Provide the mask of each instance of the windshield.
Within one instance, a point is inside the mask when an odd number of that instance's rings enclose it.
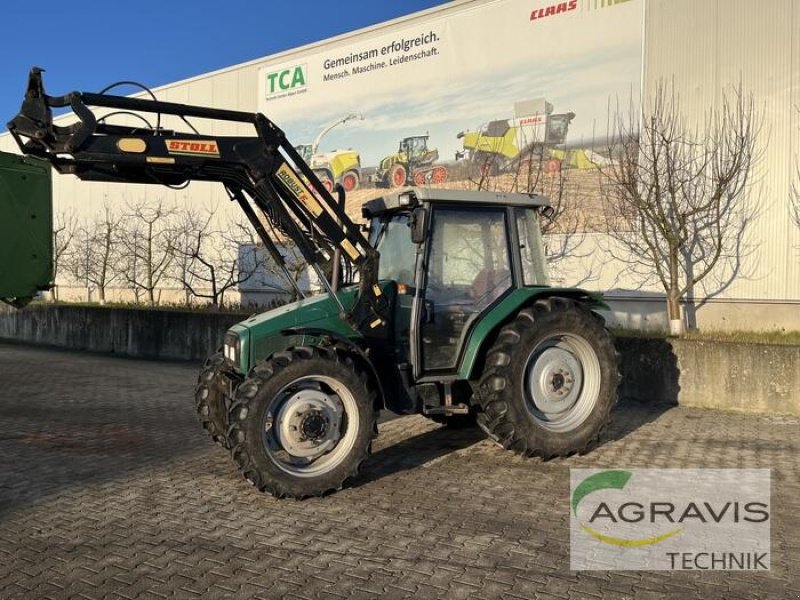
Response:
[[[387,220],[375,221],[373,227],[375,238],[373,243],[380,254],[379,271],[379,280],[391,280],[414,287],[414,269],[416,254],[416,248],[411,239],[407,214],[393,216]]]

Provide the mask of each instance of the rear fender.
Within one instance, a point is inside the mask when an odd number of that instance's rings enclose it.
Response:
[[[485,355],[502,326],[511,321],[518,312],[525,307],[533,305],[537,300],[554,296],[572,299],[586,306],[592,311],[596,310],[609,309],[608,305],[603,300],[601,294],[584,290],[579,288],[544,288],[519,288],[514,290],[483,315],[469,334],[459,366],[458,379],[468,380],[477,377],[482,367]]]

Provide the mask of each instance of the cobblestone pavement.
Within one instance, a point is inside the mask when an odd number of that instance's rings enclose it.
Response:
[[[415,415],[383,422],[375,454],[357,481],[336,495],[304,501],[280,501],[259,494],[240,477],[224,451],[209,442],[194,419],[191,396],[197,368],[187,365],[126,360],[0,344],[0,598],[317,598],[437,598],[797,598],[800,594],[800,419],[784,417],[751,416],[627,402],[619,405],[603,445],[586,456],[547,462],[517,457],[494,446],[475,430],[450,431]],[[567,487],[570,467],[773,467],[772,571],[768,572],[569,572]]]

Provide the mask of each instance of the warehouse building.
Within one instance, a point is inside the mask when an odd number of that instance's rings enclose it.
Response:
[[[156,88],[159,100],[265,113],[285,130],[293,144],[306,147],[310,161],[331,181],[350,187],[348,211],[358,217],[363,200],[380,193],[374,182],[389,184],[396,173],[383,161],[399,151],[402,142],[438,152],[434,164],[445,170],[405,173],[412,183],[459,188],[474,184],[466,161],[477,152],[469,132],[487,134],[491,126],[521,149],[520,136],[554,136],[552,145],[543,144],[549,176],[568,177],[582,192],[566,201],[591,206],[601,188],[587,183],[604,159],[597,141],[608,138],[612,107],[645,105],[666,81],[689,120],[721,108],[724,96],[737,85],[753,99],[763,126],[756,141],[760,158],[750,176],[745,194],[754,214],[733,257],[695,289],[691,323],[703,328],[800,329],[800,226],[792,221],[792,194],[800,163],[800,2],[779,0],[764,4],[733,0],[455,0],[439,7],[289,51]],[[553,283],[606,291],[616,324],[634,327],[666,327],[664,291],[656,282],[631,273],[596,222],[571,231],[556,230],[551,243],[567,256],[553,258]],[[231,231],[238,217],[222,188],[196,182],[185,189],[80,182],[60,175],[55,182],[56,213],[86,223],[108,206],[157,205],[200,208],[215,215],[216,229]],[[279,285],[267,275],[240,285],[246,298],[269,299]],[[209,136],[251,134],[242,125],[196,121],[195,126]],[[64,297],[86,297],[87,288],[62,268],[57,281]],[[179,301],[185,293],[175,279],[164,276],[161,300]],[[488,173],[499,190],[509,170]],[[115,283],[110,298],[130,294],[122,282]],[[15,151],[13,139],[1,136],[0,150]],[[165,119],[163,126],[184,129],[184,124]]]

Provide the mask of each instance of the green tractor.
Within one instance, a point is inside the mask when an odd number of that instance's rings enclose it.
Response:
[[[446,166],[433,164],[439,159],[438,150],[427,148],[428,135],[421,135],[402,138],[397,152],[382,159],[378,168],[372,179],[375,184],[381,187],[395,188],[407,185],[422,186],[432,184],[441,184],[447,182],[448,172]]]
[[[216,442],[228,448],[242,475],[258,489],[280,497],[305,498],[340,489],[367,458],[376,435],[379,410],[425,415],[436,420],[473,419],[494,441],[519,454],[548,458],[585,452],[598,440],[617,397],[618,374],[613,340],[596,310],[606,308],[600,296],[579,289],[549,287],[539,219],[551,212],[546,199],[538,195],[404,188],[378,197],[362,205],[370,229],[366,238],[315,176],[274,123],[262,115],[82,92],[54,98],[44,93],[39,72],[34,69],[21,113],[8,126],[25,153],[50,161],[57,170],[83,179],[177,185],[195,179],[220,181],[248,217],[275,261],[282,265],[270,227],[293,239],[325,288],[325,292],[246,319],[226,332],[220,352],[208,359],[196,385],[196,407],[202,425]],[[93,120],[89,106],[250,123],[257,132],[252,138],[230,138],[112,126]],[[54,127],[49,109],[70,105],[80,119],[71,128]],[[23,215],[18,226],[29,226]]]

